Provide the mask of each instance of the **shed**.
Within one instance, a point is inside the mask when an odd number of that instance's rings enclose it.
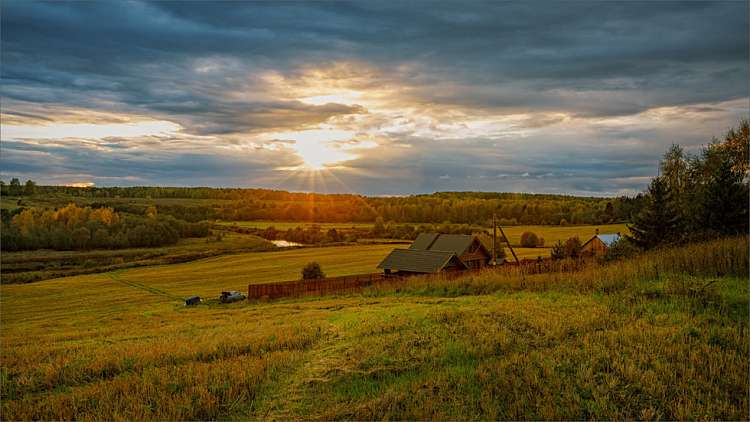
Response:
[[[584,255],[600,256],[607,252],[609,248],[621,239],[620,233],[614,234],[597,234],[583,244],[581,250]]]

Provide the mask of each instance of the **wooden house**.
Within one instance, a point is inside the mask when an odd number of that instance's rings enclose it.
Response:
[[[434,273],[444,271],[451,271],[481,268],[490,264],[491,254],[479,240],[476,236],[466,235],[458,235],[431,233],[421,233],[408,249],[394,249],[377,267],[384,270],[387,275],[395,272],[406,273]]]
[[[581,254],[588,256],[600,256],[606,253],[607,251],[613,244],[621,239],[620,233],[612,234],[598,234],[598,233],[582,245]]]

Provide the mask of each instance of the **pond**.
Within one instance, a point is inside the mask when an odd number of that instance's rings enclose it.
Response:
[[[291,247],[298,246],[302,246],[304,245],[300,243],[283,240],[272,240],[271,242],[275,245],[280,248]]]

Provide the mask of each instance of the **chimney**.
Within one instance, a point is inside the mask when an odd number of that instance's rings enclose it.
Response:
[[[596,228],[595,230],[595,234],[598,235],[599,233],[599,228]]]

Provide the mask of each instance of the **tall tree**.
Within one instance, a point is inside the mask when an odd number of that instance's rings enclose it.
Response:
[[[9,191],[9,195],[14,196],[20,195],[21,193],[21,184],[19,179],[17,178],[12,178],[10,182]]]
[[[27,180],[24,186],[24,190],[23,191],[24,195],[28,195],[26,196],[33,195],[36,191],[36,183],[31,180]]]
[[[661,174],[667,184],[668,189],[672,190],[673,195],[679,195],[684,191],[688,165],[683,148],[674,143],[665,154],[660,164]],[[679,199],[675,197],[674,199]]]
[[[680,240],[680,215],[675,208],[672,193],[663,177],[655,177],[650,184],[647,196],[647,204],[635,217],[633,223],[629,228],[632,234],[631,241],[638,246],[645,249],[652,248],[661,244]]]
[[[710,178],[706,186],[704,210],[706,229],[725,235],[729,235],[748,232],[748,186],[743,181],[742,169],[735,164],[729,157],[725,157],[719,164]]]

